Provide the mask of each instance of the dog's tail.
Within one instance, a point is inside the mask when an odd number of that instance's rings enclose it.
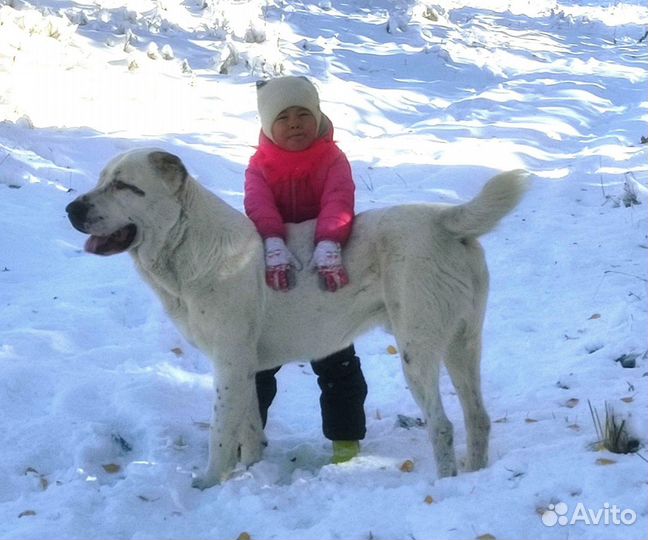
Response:
[[[454,206],[449,206],[443,209],[440,219],[441,225],[450,232],[460,237],[478,237],[492,230],[504,216],[510,212],[519,202],[529,186],[529,174],[521,169],[502,173],[489,180],[477,197],[465,204]]]

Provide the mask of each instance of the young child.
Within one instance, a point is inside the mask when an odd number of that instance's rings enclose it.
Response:
[[[257,100],[261,126],[259,145],[246,170],[244,207],[265,242],[266,284],[275,290],[285,292],[296,285],[296,260],[285,245],[285,223],[317,219],[311,267],[318,272],[321,289],[331,293],[348,284],[349,279],[342,262],[341,249],[350,235],[354,213],[354,184],[348,159],[333,141],[333,127],[329,119],[321,112],[317,90],[309,80],[303,77],[288,76],[257,82]],[[352,459],[359,451],[359,441],[365,437],[365,415],[363,405],[368,391],[359,360],[352,345],[326,358],[311,362],[312,369],[317,375],[321,393],[320,401],[324,436],[333,441],[333,462],[338,463]],[[257,373],[256,382],[261,417],[265,427],[268,409],[276,393],[277,368]]]

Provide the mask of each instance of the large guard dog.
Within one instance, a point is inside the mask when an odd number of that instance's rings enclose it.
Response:
[[[488,291],[488,274],[482,249],[476,238],[491,230],[519,201],[526,187],[525,173],[517,171],[496,175],[473,201],[457,206],[423,204],[398,206],[359,213],[342,255],[351,283],[334,294],[319,290],[316,274],[300,271],[296,288],[289,292],[275,292],[265,285],[263,244],[251,221],[193,180],[179,158],[166,152],[148,149],[131,151],[112,160],[102,172],[97,188],[71,202],[66,209],[74,227],[90,236],[84,248],[89,252],[108,256],[128,250],[142,276],[158,294],[165,307],[187,338],[198,346],[214,363],[215,402],[206,472],[193,483],[203,489],[225,480],[239,460],[247,465],[260,459],[264,441],[254,382],[255,372],[299,359],[322,358],[349,345],[356,336],[379,324],[395,334],[408,384],[426,419],[440,477],[457,474],[452,426],[444,411],[439,390],[439,366],[444,360],[463,408],[467,433],[467,469],[474,470],[487,466],[490,422],[483,403],[480,385],[480,353],[482,326]],[[314,221],[289,226],[288,248],[305,263],[313,250]]]

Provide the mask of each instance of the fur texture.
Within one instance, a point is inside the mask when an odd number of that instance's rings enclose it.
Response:
[[[193,180],[179,158],[165,152],[151,149],[130,151],[108,163],[96,188],[72,202],[67,209],[72,225],[90,236],[85,249],[104,255],[128,250],[144,280],[156,291],[165,307],[187,338],[198,346],[213,362],[215,397],[208,464],[204,474],[195,480],[196,487],[206,488],[226,479],[239,461],[247,465],[260,459],[264,441],[254,383],[255,372],[296,360],[324,357],[349,345],[356,336],[379,324],[395,334],[408,384],[427,421],[440,477],[457,474],[452,426],[444,411],[439,390],[439,368],[444,361],[463,407],[467,436],[467,470],[475,470],[487,466],[490,422],[483,403],[480,384],[481,335],[488,290],[488,274],[478,236],[487,233],[518,203],[526,188],[526,174],[519,170],[493,177],[475,199],[463,205],[404,205],[359,213],[342,256],[350,277],[350,285],[333,294],[320,291],[315,274],[299,271],[297,288],[287,293],[273,291],[265,285],[262,241],[250,220]],[[312,255],[315,221],[288,226],[288,248],[304,262]]]

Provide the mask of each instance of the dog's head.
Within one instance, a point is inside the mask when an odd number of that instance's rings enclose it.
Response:
[[[165,234],[177,221],[181,215],[180,193],[188,177],[187,171],[180,159],[172,154],[158,150],[145,149],[132,151],[114,158],[103,170],[96,188],[74,200],[66,208],[69,220],[78,231],[91,235],[85,244],[85,251],[101,255],[113,255],[137,247],[146,239],[147,235],[156,236]]]

